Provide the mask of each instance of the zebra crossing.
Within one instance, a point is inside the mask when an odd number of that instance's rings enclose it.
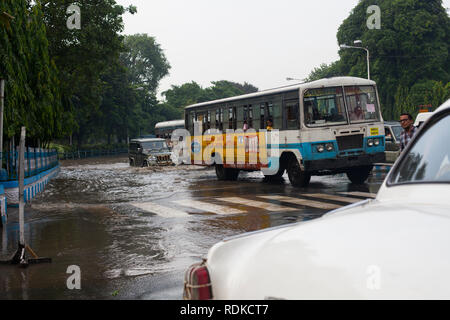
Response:
[[[339,192],[338,194],[316,193],[299,194],[295,196],[273,195],[254,195],[251,199],[243,197],[213,197],[194,199],[189,198],[170,201],[163,205],[155,202],[130,203],[135,207],[162,217],[171,218],[187,217],[192,214],[236,215],[252,212],[259,209],[270,213],[281,212],[289,212],[298,211],[307,208],[330,210],[336,209],[346,205],[364,200],[363,198],[375,198],[377,194],[362,192]],[[295,207],[289,205],[301,206]]]

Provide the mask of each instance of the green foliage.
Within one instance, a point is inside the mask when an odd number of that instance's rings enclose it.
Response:
[[[370,52],[371,79],[377,81],[383,113],[385,119],[395,119],[401,110],[410,110],[414,115],[421,101],[432,101],[433,107],[437,107],[442,102],[442,97],[448,95],[445,91],[450,78],[450,62],[449,58],[450,34],[450,19],[442,5],[442,0],[361,0],[339,27],[337,35],[338,43],[352,45],[354,40],[360,39]],[[310,78],[317,75],[324,76],[348,75],[362,77],[367,77],[366,53],[362,50],[348,49],[340,49],[340,59],[329,66],[322,66],[311,73]],[[365,10],[371,5],[378,5],[381,10],[381,29],[369,30],[365,24],[369,16]],[[435,90],[438,96],[434,98],[418,97],[422,94],[427,95]],[[440,87],[435,82],[443,83]]]
[[[103,90],[102,75],[110,66],[116,62],[123,47],[123,37],[119,34],[123,29],[122,15],[126,10],[121,6],[117,5],[114,0],[88,0],[81,2],[77,2],[81,11],[81,29],[68,29],[66,23],[69,16],[66,11],[69,6],[74,3],[73,0],[41,0],[44,11],[44,21],[46,22],[50,53],[55,60],[56,65],[60,72],[60,79],[64,110],[70,115],[62,118],[67,121],[64,125],[68,134],[74,129],[79,144],[88,136],[96,131],[95,124],[97,123]]]
[[[15,18],[6,23],[3,18],[0,27],[0,76],[6,78],[5,99],[4,132],[7,139],[19,134],[21,126],[27,126],[27,138],[32,141],[40,140],[44,144],[62,133],[62,107],[61,103],[57,68],[50,58],[45,23],[44,25],[42,8],[39,2],[33,5],[27,0],[9,0],[0,2],[0,12],[5,12]]]
[[[169,73],[170,66],[160,46],[153,37],[150,37],[145,34],[135,34],[137,35],[126,36],[124,40],[125,50],[122,54],[121,60],[128,70],[131,82],[137,87],[141,87],[155,94],[159,81]]]
[[[184,107],[196,103],[215,100],[235,96],[259,91],[257,87],[247,83],[241,84],[224,80],[212,82],[213,86],[203,89],[200,85],[195,82],[186,83],[180,86],[172,86],[172,88],[162,93],[166,99],[166,105],[182,111]]]
[[[340,66],[339,62],[334,62],[328,65],[324,63],[319,66],[319,67],[314,69],[310,74],[307,79],[307,81],[313,81],[318,80],[324,78],[329,78],[341,75]]]

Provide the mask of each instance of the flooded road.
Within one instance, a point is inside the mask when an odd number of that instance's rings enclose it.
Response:
[[[212,245],[226,237],[273,226],[316,218],[333,209],[373,196],[377,192],[384,176],[372,176],[365,186],[352,186],[344,175],[328,177],[313,177],[308,188],[300,189],[292,188],[287,178],[275,183],[266,182],[260,172],[241,174],[237,182],[218,182],[213,169],[193,166],[146,168],[129,167],[127,158],[105,158],[79,161],[66,161],[62,163],[61,172],[33,202],[25,208],[26,230],[26,242],[39,256],[52,258],[52,264],[32,265],[25,269],[14,266],[0,266],[0,299],[182,299],[183,280],[184,272],[189,265],[200,260]],[[1,243],[0,260],[11,258],[17,248],[19,233],[17,212],[11,212],[7,226],[1,232]],[[69,266],[78,266],[81,271],[81,290],[68,290],[67,283]]]

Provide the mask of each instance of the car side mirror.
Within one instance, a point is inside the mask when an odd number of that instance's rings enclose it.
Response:
[[[138,153],[142,153],[143,149],[142,148],[138,148],[137,151]]]

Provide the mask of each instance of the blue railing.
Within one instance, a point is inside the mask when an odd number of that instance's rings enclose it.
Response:
[[[25,163],[24,172],[26,178],[33,176],[57,166],[59,164],[58,159],[58,154],[56,150],[52,150],[26,147],[24,155]],[[0,181],[9,181],[18,179],[19,169],[18,165],[19,159],[19,154],[18,149],[13,152],[3,152],[2,159],[2,168],[0,172]]]

